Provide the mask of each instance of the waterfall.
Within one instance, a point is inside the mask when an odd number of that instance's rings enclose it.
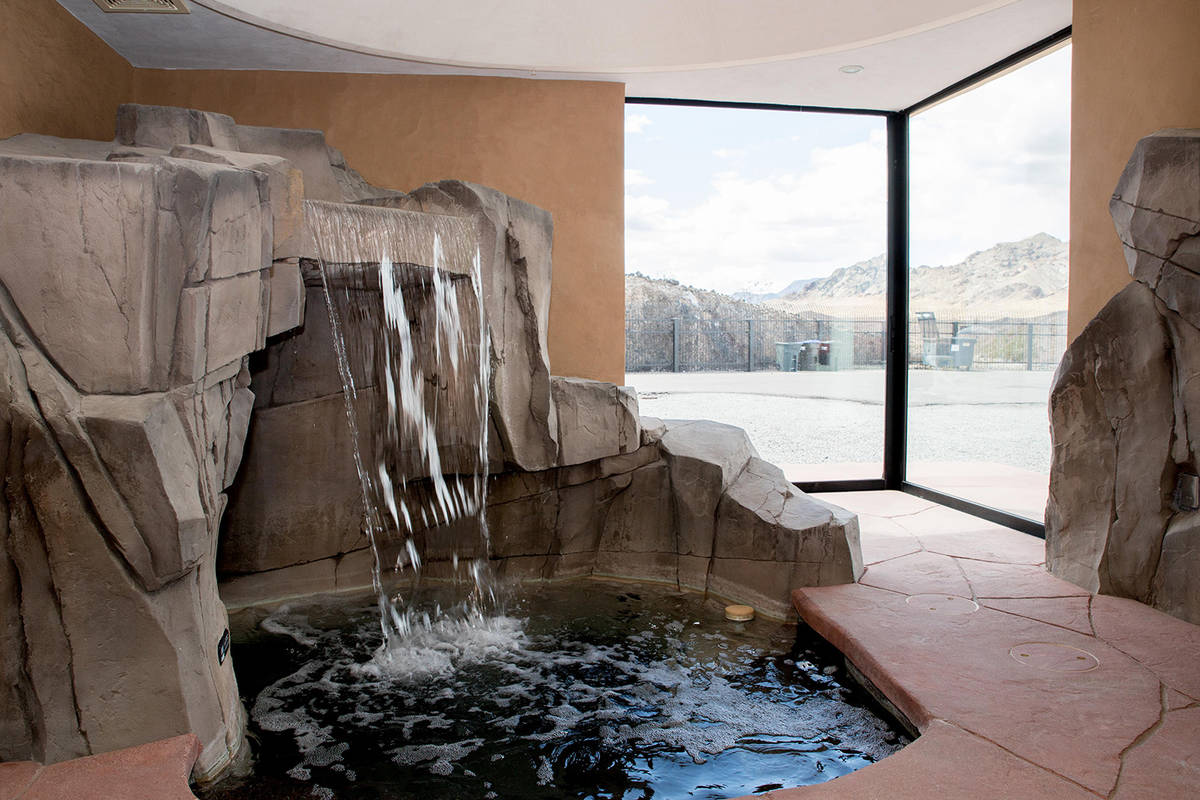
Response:
[[[306,222],[315,242],[365,508],[364,528],[374,555],[373,581],[379,600],[384,654],[395,641],[432,624],[428,614],[416,614],[411,603],[423,574],[465,582],[472,589],[460,608],[447,611],[478,619],[493,598],[486,564],[489,544],[486,517],[490,351],[483,301],[479,251],[469,222],[458,218],[383,208],[305,201]]]

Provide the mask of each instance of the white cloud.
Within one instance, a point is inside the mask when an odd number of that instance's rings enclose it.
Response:
[[[624,169],[624,182],[627,189],[631,187],[650,185],[656,183],[653,179],[649,177],[640,169]]]
[[[1069,156],[1069,51],[1060,51],[1022,70],[992,82],[913,118],[911,130],[911,179],[912,263],[949,264],[1000,241],[1013,241],[1044,231],[1064,239],[1068,236]]]
[[[712,151],[712,154],[718,158],[725,160],[740,159],[746,156],[746,150],[739,148],[720,148]]]
[[[624,122],[624,132],[627,134],[638,134],[644,132],[645,128],[652,124],[652,120],[644,114],[633,113],[626,111]]]
[[[684,208],[650,194],[628,194],[626,198],[626,270],[676,278],[690,284],[732,292],[751,286],[780,286],[798,277],[824,275],[836,268],[871,257],[884,249],[886,208],[885,140],[881,130],[864,142],[814,152],[810,169],[750,178],[734,170],[713,174],[708,194],[698,204]]]
[[[880,129],[866,141],[811,151],[807,168],[748,174],[743,161],[730,161],[738,142],[714,141],[708,151],[720,161],[695,166],[710,171],[706,191],[693,199],[670,193],[655,164],[632,164],[626,175],[626,269],[728,292],[757,287],[779,288],[798,278],[819,276],[884,252],[886,245],[886,137]],[[1065,239],[1068,229],[1069,51],[1058,53],[913,118],[911,134],[912,264],[953,264],[977,250],[1044,231]],[[653,191],[646,189],[651,174],[660,178]],[[639,132],[651,121],[637,122]]]

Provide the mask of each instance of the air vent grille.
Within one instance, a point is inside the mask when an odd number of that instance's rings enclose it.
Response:
[[[93,0],[104,12],[147,13],[163,13],[182,14],[190,13],[183,0]]]

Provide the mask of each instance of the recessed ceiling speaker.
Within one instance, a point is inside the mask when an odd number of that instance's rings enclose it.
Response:
[[[190,13],[183,0],[94,0],[95,4],[105,12],[114,13],[152,13],[185,14]]]

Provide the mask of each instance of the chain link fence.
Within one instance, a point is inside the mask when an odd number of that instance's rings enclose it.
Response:
[[[663,371],[685,372],[694,371],[824,370],[882,368],[886,360],[886,320],[882,315],[837,318],[817,312],[803,312],[798,314],[716,319],[626,317],[626,368],[628,372]],[[914,366],[986,370],[1055,370],[1067,344],[1065,312],[1036,318],[962,315],[943,320],[909,318],[909,363]]]

